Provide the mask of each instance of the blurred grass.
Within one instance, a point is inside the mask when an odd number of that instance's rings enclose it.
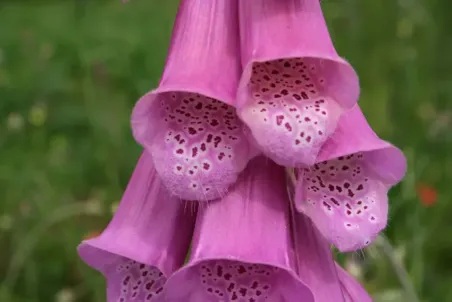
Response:
[[[35,1],[3,0],[0,4],[0,302],[71,301],[93,302],[105,301],[103,278],[78,260],[75,247],[84,236],[93,232],[101,231],[111,217],[112,208],[120,197],[141,150],[130,135],[129,118],[132,107],[138,98],[156,85],[163,67],[177,1],[135,0],[124,5],[119,1]],[[448,0],[328,0],[323,4],[338,51],[353,64],[359,73],[362,85],[361,104],[371,124],[379,135],[402,148],[409,159],[409,170],[405,181],[391,192],[392,206],[387,234],[396,251],[396,255],[406,268],[422,301],[452,301],[452,224],[449,217],[452,212],[452,156],[448,156],[452,149],[452,21],[449,17],[452,5]],[[390,263],[376,248],[371,248],[361,260],[355,254],[341,257],[355,273],[360,273],[367,288],[382,302],[401,301],[400,286]],[[439,193],[434,206],[427,207],[421,203],[416,193],[417,186],[428,186]]]

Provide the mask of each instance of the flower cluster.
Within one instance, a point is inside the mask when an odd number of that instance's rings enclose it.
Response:
[[[139,100],[132,114],[133,135],[145,149],[132,176],[116,213],[106,230],[99,236],[82,242],[78,251],[84,261],[104,274],[107,279],[108,302],[158,301],[171,302],[262,302],[323,302],[372,301],[364,289],[333,260],[330,245],[334,245],[342,252],[358,250],[370,244],[386,226],[388,213],[388,190],[402,179],[406,169],[405,159],[401,151],[377,137],[368,124],[358,105],[359,83],[354,69],[335,52],[318,0],[181,0],[165,69],[158,87]]]

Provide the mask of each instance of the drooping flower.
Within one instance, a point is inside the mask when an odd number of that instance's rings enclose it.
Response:
[[[354,278],[347,272],[341,267],[337,263],[336,265],[337,269],[338,277],[340,281],[341,287],[344,294],[345,300],[344,302],[373,302],[373,300],[367,292],[355,278]]]
[[[199,208],[192,245],[191,256],[188,265],[169,278],[165,287],[166,297],[169,302],[213,302],[224,301],[251,302],[314,301],[310,291],[297,277],[295,273],[289,224],[289,207],[284,178],[284,170],[265,157],[257,157],[251,161],[235,185],[221,201],[214,201]]]
[[[173,32],[171,44],[164,72],[158,88],[142,97],[134,108],[132,116],[132,125],[134,136],[152,155],[156,170],[171,193],[187,200],[209,200],[221,197],[234,182],[250,158],[250,146],[243,132],[243,125],[237,116],[234,108],[236,91],[241,70],[239,58],[237,0],[181,0]]]
[[[78,249],[80,256],[87,264],[101,272],[107,278],[107,302],[154,301],[162,300],[163,287],[167,277],[183,264],[192,234],[195,215],[176,198],[171,197],[158,178],[149,155],[144,151],[131,178],[118,209],[112,220],[104,232],[100,236],[82,242]]]
[[[341,251],[350,251],[359,249],[371,243],[376,236],[387,225],[388,205],[387,191],[402,179],[406,170],[406,161],[402,152],[392,145],[380,139],[369,126],[359,107],[355,105],[353,109],[343,115],[334,134],[323,147],[320,153],[316,164],[311,167],[298,170],[298,181],[295,201],[298,209],[312,219],[315,224],[322,234]]]
[[[334,131],[341,113],[352,108],[359,98],[359,81],[354,69],[335,52],[318,0],[255,0],[239,2],[242,59],[243,73],[238,90],[237,109],[239,115],[249,128],[251,136],[264,153],[281,165],[299,167],[313,164],[321,147]]]

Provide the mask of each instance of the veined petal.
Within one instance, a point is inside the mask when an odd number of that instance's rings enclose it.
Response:
[[[161,301],[163,289],[167,277],[182,265],[186,256],[193,230],[195,215],[178,200],[170,196],[159,180],[153,167],[149,154],[143,153],[131,178],[118,209],[112,220],[104,232],[98,237],[83,241],[78,248],[79,255],[87,264],[101,272],[107,279],[107,294],[108,302],[154,301]]]
[[[316,302],[347,302],[340,284],[337,271],[329,244],[305,215],[297,213],[294,218],[294,234],[295,252],[297,260],[298,275],[303,282],[309,287],[313,294]]]
[[[187,200],[211,200],[224,195],[230,185],[234,183],[240,173],[245,167],[250,157],[250,147],[243,131],[244,126],[237,116],[234,108],[236,91],[241,70],[239,59],[237,5],[236,0],[182,0],[179,9],[173,32],[172,41],[164,73],[158,88],[142,97],[135,106],[132,116],[133,137],[151,153],[155,167],[165,185],[172,194]]]
[[[359,94],[359,81],[354,69],[344,60],[337,55],[328,32],[321,8],[318,0],[254,0],[252,1],[239,1],[242,59],[244,70],[239,86],[237,105],[239,115],[249,128],[251,134],[264,153],[281,165],[299,167],[313,164],[322,146],[335,129],[339,118],[343,111],[350,109],[357,102]]]
[[[167,299],[171,302],[181,301],[185,302],[252,301],[257,302],[270,301],[274,302],[293,301],[314,302],[311,291],[296,277],[290,238],[287,195],[283,168],[263,157],[258,157],[252,160],[230,192],[220,201],[215,201],[200,207],[195,228],[191,257],[188,265],[177,272],[168,280],[166,287]]]
[[[358,281],[353,278],[350,274],[337,264],[336,265],[338,274],[342,289],[344,293],[345,297],[345,302],[372,302],[373,300],[364,288],[360,285]]]
[[[298,181],[295,200],[298,210],[310,217],[323,235],[341,251],[350,251],[359,249],[370,244],[387,223],[388,207],[388,190],[402,179],[406,170],[406,161],[404,155],[399,149],[377,137],[368,124],[359,107],[355,106],[352,110],[343,115],[336,131],[323,147],[319,155],[318,162],[312,167],[298,170]]]

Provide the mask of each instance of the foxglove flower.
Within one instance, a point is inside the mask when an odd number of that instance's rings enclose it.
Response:
[[[235,185],[222,200],[212,202],[199,208],[192,245],[191,256],[189,264],[169,278],[165,288],[166,296],[169,302],[213,302],[224,301],[251,302],[314,301],[310,290],[296,277],[291,244],[288,215],[289,206],[285,185],[283,168],[263,157],[257,157],[251,161]]]
[[[298,181],[295,200],[298,209],[312,219],[315,224],[322,234],[341,251],[350,251],[362,248],[372,242],[377,235],[387,225],[388,205],[387,191],[402,179],[406,170],[406,161],[402,152],[392,145],[382,140],[372,131],[359,107],[355,105],[353,109],[343,115],[334,134],[323,147],[318,158],[318,163],[311,167],[298,170]]]
[[[343,293],[345,298],[345,302],[372,302],[373,300],[364,288],[347,272],[338,265],[336,264],[338,275]]]
[[[101,272],[107,278],[107,302],[156,301],[161,301],[166,278],[183,264],[192,234],[195,215],[176,198],[170,196],[157,177],[149,154],[143,153],[131,178],[118,209],[111,222],[106,229],[99,237],[82,242],[78,249],[80,256],[87,264]]]
[[[158,88],[140,99],[133,111],[132,118],[132,125],[134,136],[152,155],[156,170],[171,193],[185,200],[209,200],[223,196],[230,185],[234,183],[240,173],[245,167],[250,157],[250,149],[249,144],[243,132],[243,125],[237,116],[234,108],[236,91],[241,70],[239,58],[237,0],[181,0],[165,69]]]
[[[254,0],[252,1],[239,1],[240,26],[243,74],[239,85],[237,97],[237,110],[239,115],[249,128],[252,137],[264,153],[281,165],[299,167],[313,164],[322,145],[334,131],[341,113],[353,107],[357,101],[359,93],[359,81],[354,69],[335,52],[318,0]]]

